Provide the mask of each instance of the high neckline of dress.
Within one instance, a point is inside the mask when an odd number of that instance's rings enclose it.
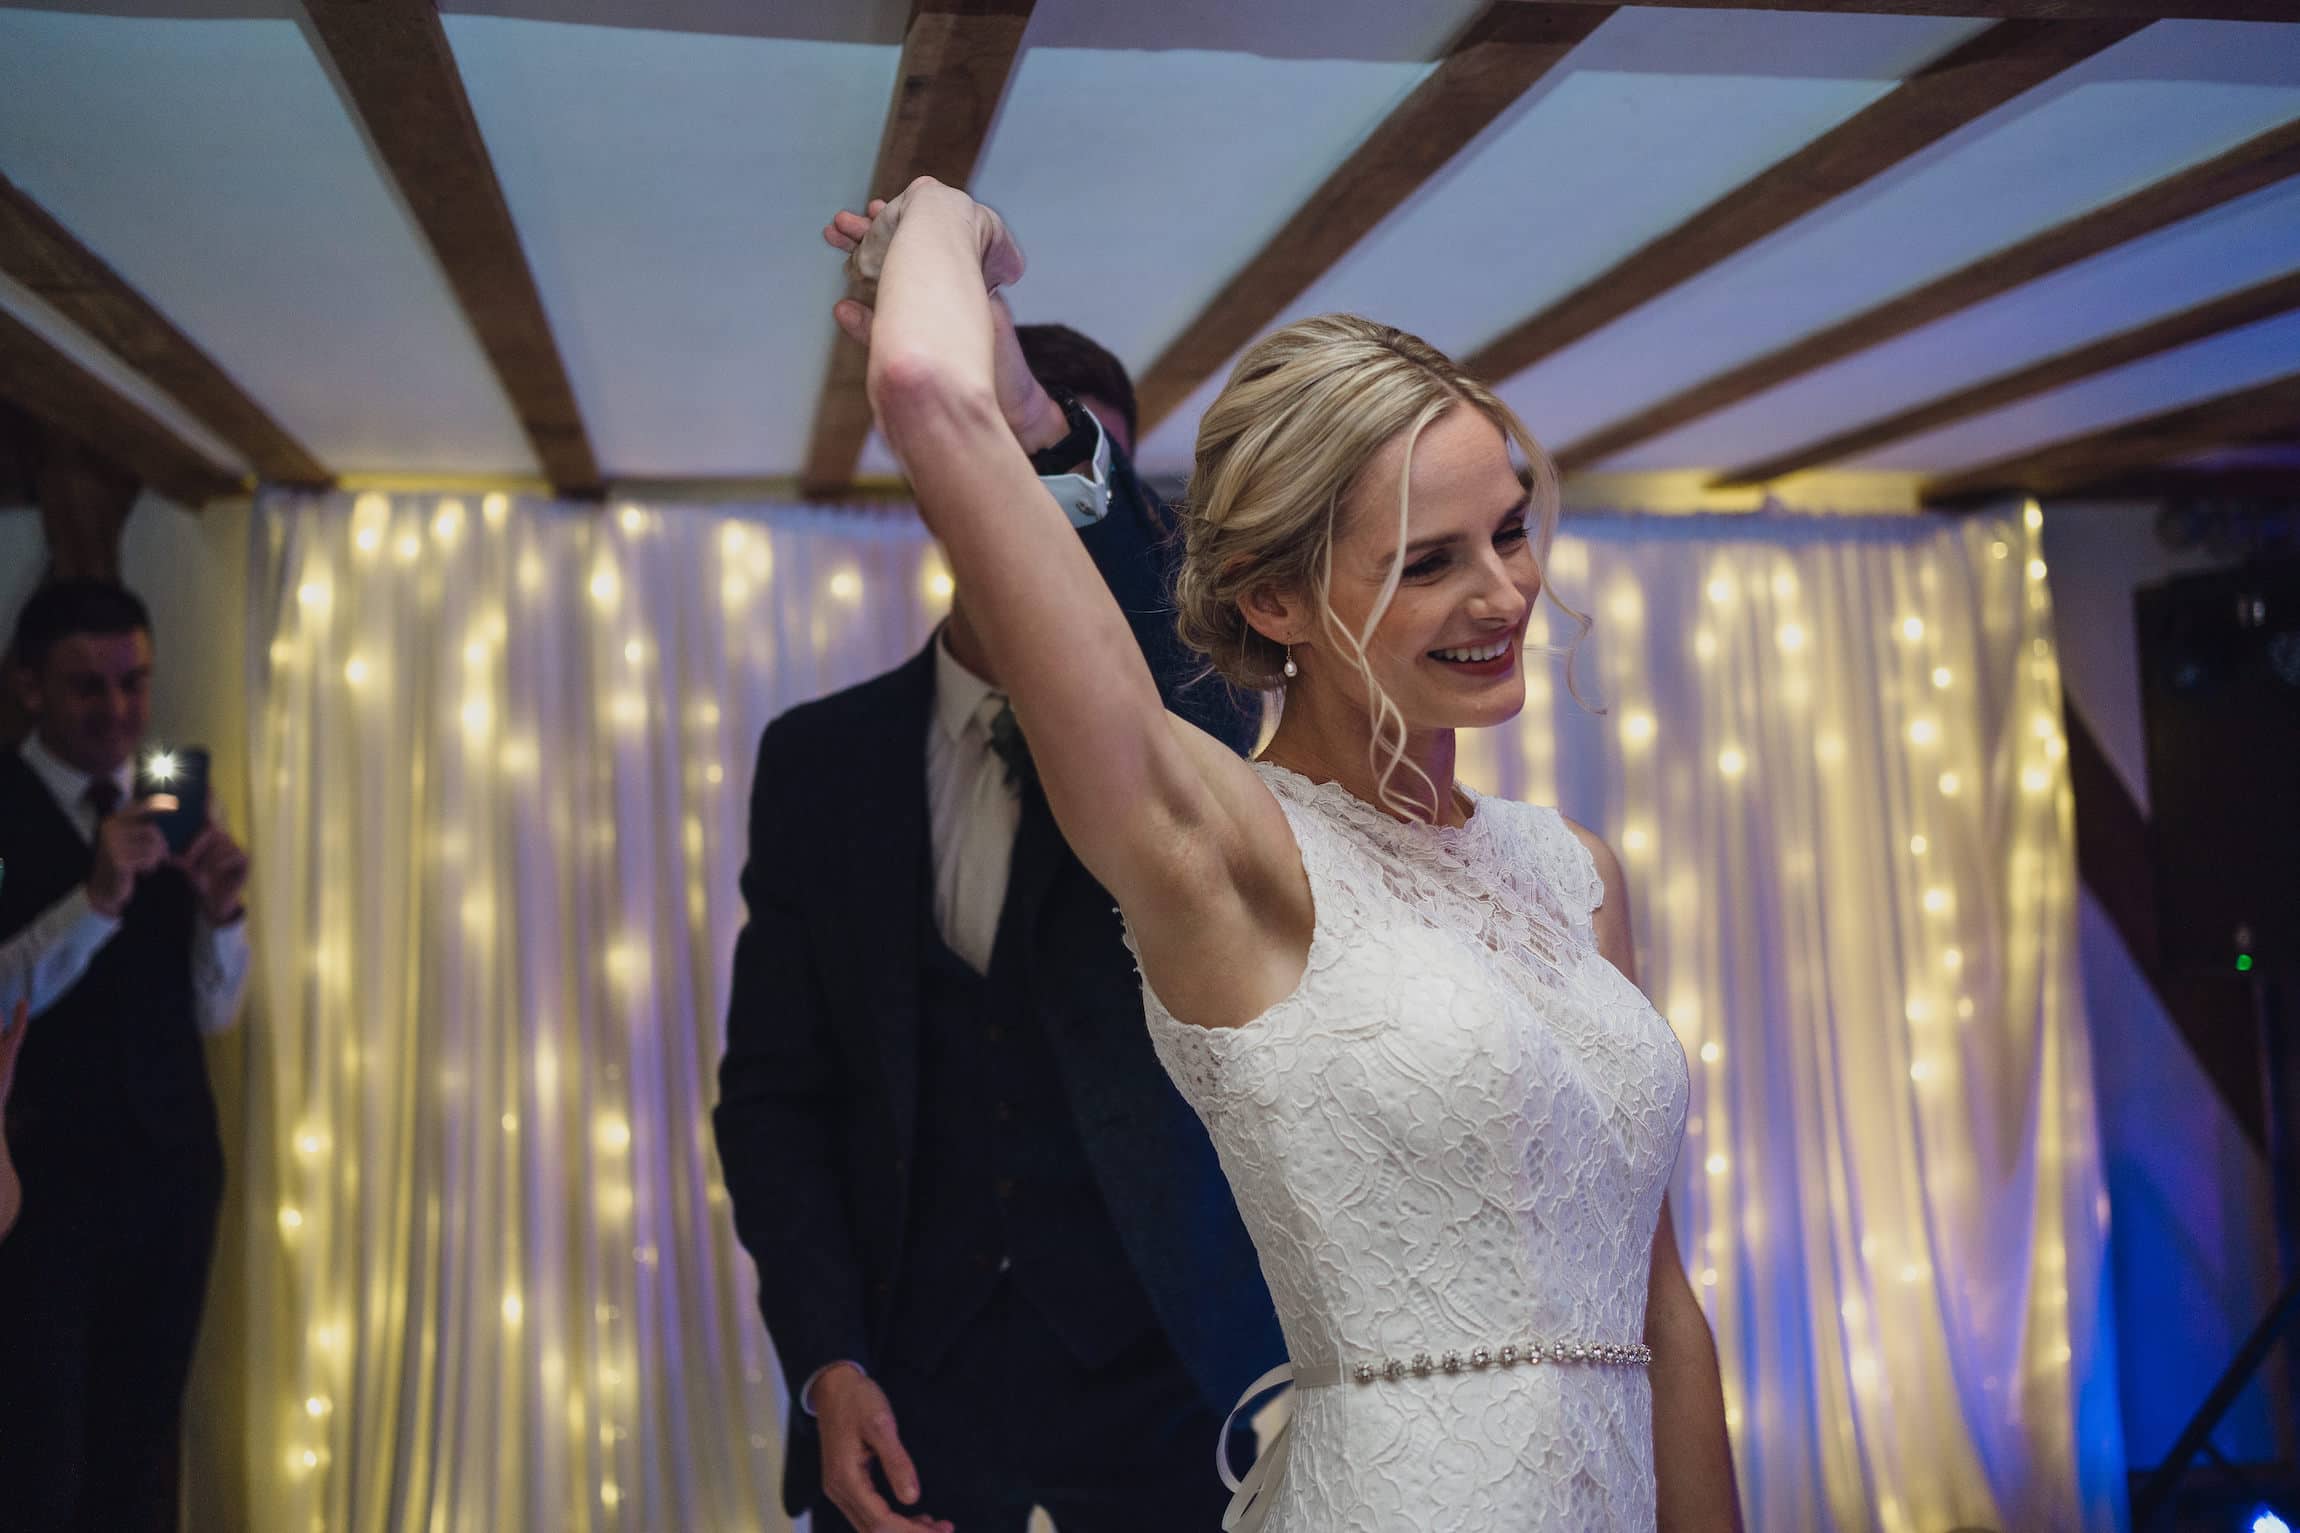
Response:
[[[1469,805],[1469,814],[1460,827],[1399,819],[1384,809],[1359,797],[1335,781],[1316,779],[1267,759],[1255,759],[1249,764],[1298,800],[1318,799],[1340,810],[1354,821],[1402,840],[1455,844],[1480,835],[1491,816],[1485,810],[1486,797],[1457,779],[1454,786]]]

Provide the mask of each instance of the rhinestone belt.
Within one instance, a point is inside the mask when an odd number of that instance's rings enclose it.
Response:
[[[1259,1533],[1285,1469],[1290,1443],[1290,1416],[1242,1478],[1232,1467],[1227,1454],[1231,1426],[1250,1403],[1267,1392],[1289,1383],[1297,1389],[1340,1385],[1345,1373],[1339,1362],[1308,1368],[1280,1365],[1250,1384],[1227,1418],[1215,1444],[1216,1467],[1224,1485],[1234,1493],[1221,1524],[1226,1533]],[[1522,1345],[1510,1342],[1495,1349],[1479,1346],[1466,1353],[1450,1350],[1433,1357],[1425,1351],[1406,1359],[1392,1357],[1352,1364],[1347,1375],[1359,1385],[1415,1377],[1541,1364],[1592,1364],[1602,1366],[1645,1367],[1653,1361],[1652,1349],[1643,1343],[1617,1344],[1537,1341]]]
[[[1537,1341],[1522,1345],[1511,1343],[1492,1349],[1481,1346],[1464,1353],[1450,1350],[1434,1356],[1424,1351],[1409,1358],[1392,1357],[1353,1364],[1346,1375],[1360,1385],[1408,1378],[1538,1364],[1594,1364],[1604,1366],[1648,1366],[1652,1360],[1652,1350],[1643,1343],[1619,1344]],[[1291,1382],[1297,1387],[1323,1387],[1341,1383],[1345,1372],[1338,1363],[1294,1370]]]

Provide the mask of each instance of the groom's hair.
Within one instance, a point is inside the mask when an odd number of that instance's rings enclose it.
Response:
[[[29,671],[39,671],[58,642],[77,635],[113,636],[152,629],[149,611],[138,597],[115,581],[84,577],[56,580],[38,589],[23,606],[15,624],[12,648],[15,662]]]
[[[1076,330],[1061,324],[1016,325],[1016,334],[1029,369],[1042,385],[1066,387],[1074,395],[1096,398],[1120,410],[1130,440],[1138,437],[1138,414],[1134,388],[1126,369],[1111,352]]]

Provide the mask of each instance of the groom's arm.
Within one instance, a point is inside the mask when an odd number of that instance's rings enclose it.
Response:
[[[786,1379],[795,1394],[821,1367],[841,1359],[868,1365],[863,1279],[856,1256],[850,1195],[840,1169],[846,1095],[820,973],[808,941],[798,884],[807,870],[792,841],[807,801],[789,785],[787,765],[794,755],[780,720],[763,735],[752,794],[749,855],[741,881],[749,917],[736,945],[715,1132],[736,1231],[757,1267],[759,1303]]]

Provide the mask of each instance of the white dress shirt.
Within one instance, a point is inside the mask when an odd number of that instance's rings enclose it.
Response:
[[[83,886],[75,889],[0,946],[0,1023],[12,1015],[18,999],[26,1000],[35,1018],[77,984],[95,955],[119,929],[120,921],[94,910]],[[197,917],[192,956],[197,1024],[204,1035],[222,1032],[235,1021],[249,965],[249,951],[244,920],[219,928]],[[35,732],[21,746],[21,757],[46,786],[83,840],[92,845],[99,819],[88,795],[94,777],[65,763],[44,746]],[[132,797],[131,773],[125,764],[112,775],[123,805]]]
[[[936,926],[945,944],[980,975],[989,969],[1009,879],[1013,844],[1021,813],[1020,787],[1008,784],[1005,764],[991,746],[990,724],[1007,703],[1006,694],[966,668],[950,651],[946,630],[937,637],[935,649],[935,700],[927,740],[926,769]]]

